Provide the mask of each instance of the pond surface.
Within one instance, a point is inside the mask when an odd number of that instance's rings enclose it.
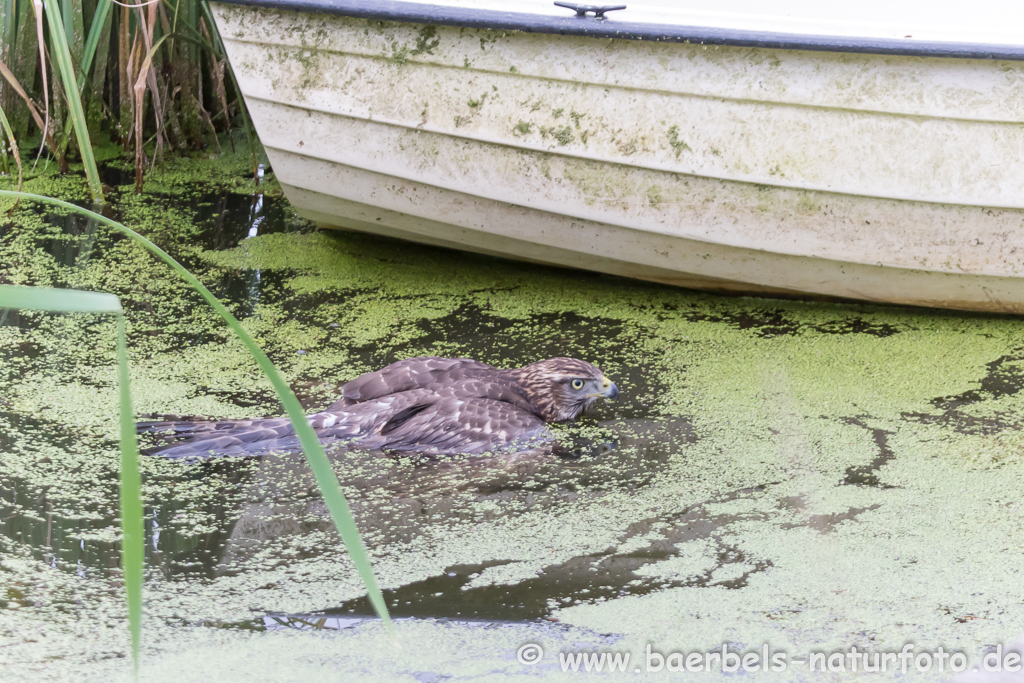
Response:
[[[146,457],[143,464],[147,543],[143,680],[439,680],[446,678],[563,677],[557,652],[631,652],[626,678],[649,663],[647,645],[659,652],[785,652],[788,669],[759,675],[784,680],[853,678],[852,671],[808,672],[810,654],[859,651],[962,651],[975,667],[987,651],[1024,633],[1024,552],[1022,529],[1024,340],[1020,319],[879,307],[720,297],[579,272],[539,267],[342,232],[324,232],[296,217],[271,176],[255,186],[240,159],[183,161],[157,174],[140,197],[123,188],[113,194],[112,214],[159,244],[190,268],[244,321],[311,411],[328,405],[347,379],[401,358],[424,354],[468,356],[507,368],[562,354],[592,361],[620,386],[622,397],[559,432],[569,456],[416,458],[335,448],[329,452],[397,622],[398,649],[372,615],[301,453],[187,463]],[[65,674],[79,680],[129,680],[128,639],[119,568],[114,322],[102,317],[0,311],[0,660],[4,682]],[[234,418],[280,414],[267,381],[200,299],[140,248],[77,217],[29,205],[0,216],[0,282],[113,291],[126,306],[136,414]],[[80,178],[39,177],[25,189],[86,201]],[[537,664],[521,664],[516,651],[532,642],[546,651]],[[947,681],[950,672],[912,673],[911,678]]]

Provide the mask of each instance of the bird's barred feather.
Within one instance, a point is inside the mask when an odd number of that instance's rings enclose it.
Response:
[[[306,416],[321,441],[351,441],[360,448],[391,451],[413,451],[437,455],[460,453],[508,452],[529,449],[552,438],[545,422],[573,418],[593,401],[573,399],[565,388],[566,377],[610,384],[595,366],[571,358],[553,359],[517,369],[502,370],[468,358],[419,357],[404,360],[356,378],[342,387],[342,398],[326,410]],[[149,453],[174,458],[240,454],[251,455],[298,448],[299,443],[289,419],[278,418],[214,421],[163,421],[138,423],[139,432],[159,435],[172,442],[149,449]]]

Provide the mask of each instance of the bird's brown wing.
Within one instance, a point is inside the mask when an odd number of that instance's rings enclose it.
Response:
[[[528,402],[508,385],[477,379],[449,383],[437,390],[420,388],[387,395],[331,411],[324,411],[307,417],[321,441],[350,440],[360,448],[445,454],[522,450],[532,442],[550,439],[545,423],[532,413]],[[149,449],[147,453],[171,458],[208,457],[212,455],[255,455],[296,448],[300,445],[288,418],[270,418],[259,420],[157,422],[139,423],[139,431],[167,435],[174,443]]]
[[[355,444],[362,448],[374,450],[419,451],[430,454],[480,453],[491,451],[519,450],[529,442],[549,440],[551,436],[542,420],[533,414],[529,402],[506,383],[475,378],[449,382],[438,388],[420,388],[388,395],[346,407],[334,413],[325,413],[326,421],[318,433],[336,438],[357,432]],[[335,433],[340,428],[344,433]]]
[[[448,396],[412,405],[395,414],[374,434],[359,440],[359,446],[373,450],[414,451],[429,454],[442,454],[500,452],[520,451],[550,441],[552,437],[544,422],[531,413],[505,401],[475,396]]]
[[[146,454],[174,458],[203,457],[229,455],[251,456],[299,448],[299,441],[291,421],[286,417],[212,421],[198,420],[143,422],[137,423],[137,432],[156,434],[163,442],[142,450]],[[360,437],[379,428],[391,414],[419,401],[435,398],[435,393],[424,390],[417,390],[383,398],[376,402],[349,407],[341,411],[316,413],[307,416],[310,425],[322,441],[347,440]]]
[[[363,374],[342,386],[342,398],[327,408],[327,411],[336,411],[348,406],[380,398],[387,395],[442,384],[450,384],[471,375],[478,375],[499,372],[489,365],[469,358],[445,358],[433,356],[422,356],[399,361],[374,372]]]

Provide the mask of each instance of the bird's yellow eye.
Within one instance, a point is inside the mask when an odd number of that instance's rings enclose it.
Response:
[[[571,383],[572,388],[576,390],[582,389],[584,385],[584,381],[580,379],[574,379]]]

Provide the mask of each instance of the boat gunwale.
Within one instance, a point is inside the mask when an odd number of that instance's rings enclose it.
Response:
[[[792,107],[822,111],[900,117],[909,119],[947,121],[971,125],[975,124],[1021,126],[1022,120],[1009,118],[986,118],[955,115],[847,105],[832,105],[784,99],[778,96],[774,99],[747,97],[707,92],[605,82],[594,80],[577,80],[558,76],[538,75],[520,70],[512,72],[491,68],[472,66],[474,72],[506,77],[542,79],[550,82],[626,90],[665,96],[682,96],[705,100],[724,101],[741,104],[761,105],[766,104],[782,107]],[[226,42],[257,46],[269,46],[294,50],[314,50],[319,53],[364,59],[382,63],[394,63],[394,59],[384,53],[346,49],[337,49],[320,46],[313,48],[300,42],[269,42],[265,39],[230,36],[221,38]],[[405,58],[403,64],[463,72],[467,67],[427,59],[421,54]],[[214,0],[231,4],[242,4],[229,0]]]
[[[302,12],[318,12],[358,18],[414,23],[602,38],[778,49],[946,58],[1024,61],[1024,45],[821,35],[734,29],[720,27],[658,24],[592,18],[562,17],[515,12],[474,9],[391,0],[214,0],[228,4]]]

